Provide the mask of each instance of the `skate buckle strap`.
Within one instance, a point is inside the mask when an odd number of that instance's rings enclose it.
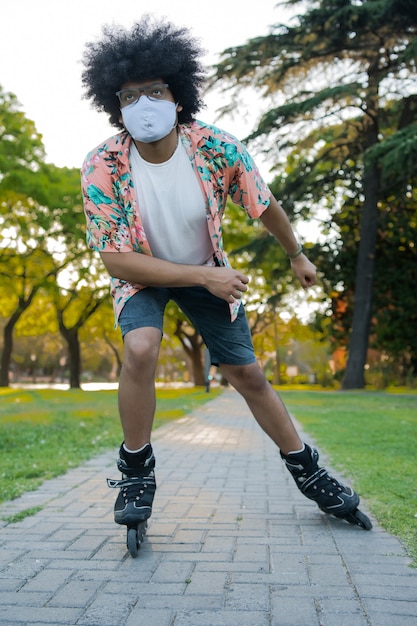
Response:
[[[129,479],[112,479],[106,478],[108,487],[113,488],[119,488],[127,486],[130,486],[134,482]]]
[[[121,488],[139,485],[142,486],[143,484],[150,483],[154,482],[154,477],[150,474],[149,476],[143,477],[130,477],[117,480],[118,479],[112,479],[106,478],[108,487],[113,488]]]
[[[321,478],[326,476],[330,480],[326,468],[319,468],[315,473],[308,477],[298,476],[296,480],[300,485],[300,489],[304,492]]]

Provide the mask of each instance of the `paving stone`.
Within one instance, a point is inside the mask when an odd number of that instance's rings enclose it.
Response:
[[[267,613],[261,612],[228,610],[217,610],[213,611],[206,611],[178,612],[175,621],[175,626],[269,626],[270,622]]]
[[[270,604],[269,600],[270,592],[268,584],[259,583],[246,582],[241,584],[231,583],[226,591],[225,604],[226,609],[233,609],[241,611],[260,611],[269,612]]]
[[[138,626],[139,624],[143,624],[147,626],[172,626],[173,612],[169,609],[144,609],[141,607],[135,607],[132,611],[125,625],[126,626]]]
[[[9,607],[1,607],[1,617],[2,623],[6,626],[20,624],[30,625],[41,623],[51,625],[61,625],[78,624],[78,620],[82,612],[82,609],[71,609],[67,608],[23,606],[16,605]]]
[[[46,567],[20,587],[26,592],[32,591],[41,592],[54,592],[61,588],[68,580],[71,574],[69,571],[57,571]]]
[[[49,602],[47,606],[78,607],[86,607],[96,594],[98,590],[102,585],[101,581],[73,580],[63,586],[53,597]]]

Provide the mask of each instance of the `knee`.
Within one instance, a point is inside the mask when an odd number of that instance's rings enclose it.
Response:
[[[123,366],[124,370],[135,372],[139,371],[143,372],[155,369],[159,353],[160,344],[161,338],[159,330],[155,329],[150,330],[158,332],[142,332],[140,331],[131,331],[125,338]]]
[[[235,389],[245,397],[255,394],[261,394],[270,386],[262,371],[257,364],[249,364],[251,365],[237,366],[227,366],[226,368],[222,368],[224,376],[235,388]]]

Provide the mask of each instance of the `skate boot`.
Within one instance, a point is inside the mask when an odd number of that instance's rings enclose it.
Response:
[[[319,452],[306,444],[303,451],[286,455],[280,453],[298,488],[306,497],[316,502],[319,508],[324,512],[347,521],[368,530],[373,528],[369,518],[358,509],[360,498],[351,488],[343,484],[330,475],[325,468],[321,468],[318,464]]]
[[[147,521],[151,515],[154,496],[156,489],[155,472],[155,459],[151,445],[149,443],[144,450],[135,454],[126,452],[122,445],[120,449],[117,464],[118,468],[122,474],[122,480],[107,479],[108,486],[112,488],[120,488],[114,507],[114,517],[116,524],[127,525],[127,546],[132,556],[136,556],[147,527]]]

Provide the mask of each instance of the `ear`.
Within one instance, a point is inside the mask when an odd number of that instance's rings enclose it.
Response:
[[[181,112],[183,109],[182,105],[178,104],[177,103],[176,108],[177,113]]]

